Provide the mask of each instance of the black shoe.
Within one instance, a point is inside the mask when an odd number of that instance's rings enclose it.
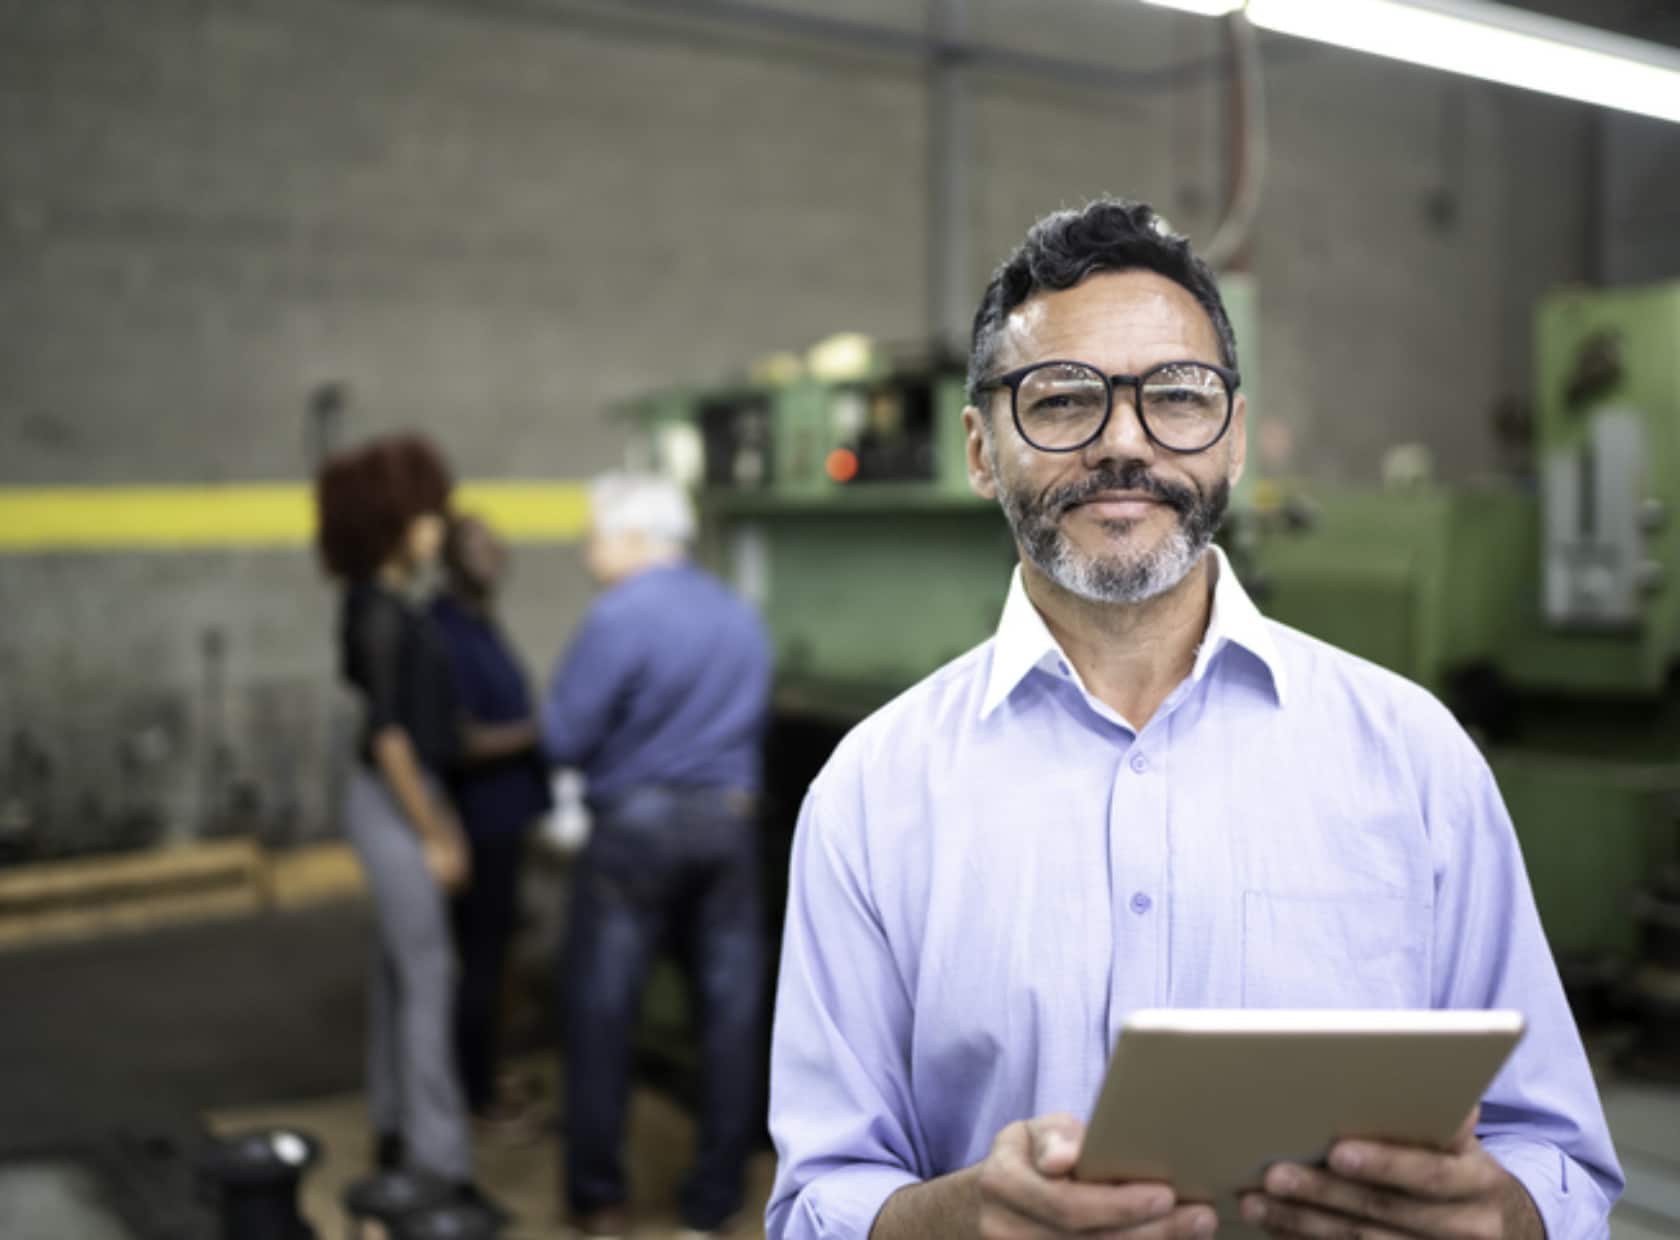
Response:
[[[513,1220],[513,1215],[504,1207],[492,1198],[473,1182],[468,1181],[458,1185],[455,1190],[455,1201],[461,1204],[471,1206],[494,1218],[498,1226],[504,1226]]]

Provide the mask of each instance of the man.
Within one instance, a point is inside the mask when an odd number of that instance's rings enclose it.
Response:
[[[996,637],[925,680],[849,734],[809,792],[795,843],[773,1047],[771,1125],[782,1158],[767,1217],[772,1239],[1208,1235],[1217,1227],[1209,1207],[1177,1203],[1166,1184],[1091,1185],[1070,1179],[1087,1114],[1124,1017],[1138,1007],[1517,1007],[1530,1032],[1449,1151],[1342,1142],[1325,1168],[1277,1164],[1243,1216],[1279,1236],[1600,1236],[1621,1181],[1590,1075],[1535,913],[1508,818],[1485,763],[1449,714],[1418,687],[1260,616],[1210,541],[1245,462],[1245,425],[1234,338],[1211,273],[1144,205],[1103,201],[1044,218],[992,279],[976,316],[965,419],[971,485],[1003,506],[1021,556]]]
[[[495,1129],[518,1130],[527,1117],[525,1105],[511,1097],[498,1097],[496,1063],[503,974],[508,948],[516,927],[520,873],[528,830],[551,804],[525,672],[497,622],[494,605],[506,570],[507,552],[487,524],[473,516],[461,516],[452,521],[443,547],[447,587],[433,605],[432,615],[447,652],[460,704],[468,717],[466,760],[449,771],[448,789],[464,826],[470,852],[470,882],[453,897],[451,912],[461,975],[456,997],[455,1047],[467,1104],[475,1117]]]
[[[567,1197],[579,1230],[592,1237],[623,1234],[628,1192],[621,1158],[632,1037],[649,964],[666,941],[680,943],[697,998],[703,1069],[696,1164],[681,1193],[681,1220],[697,1236],[720,1230],[740,1207],[746,1158],[757,1129],[763,939],[753,802],[760,783],[760,750],[769,704],[770,649],[762,624],[749,606],[686,559],[695,524],[686,495],[674,482],[661,478],[609,474],[594,485],[587,566],[606,590],[591,607],[555,676],[540,719],[550,760],[584,770],[594,826],[575,875],[564,973],[567,1100]]]

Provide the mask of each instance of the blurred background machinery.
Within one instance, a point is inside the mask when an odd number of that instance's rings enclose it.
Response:
[[[1621,995],[1641,1011],[1645,1028],[1673,1030],[1680,1000],[1671,947],[1680,799],[1680,528],[1680,283],[1606,291],[1567,288],[1544,298],[1537,314],[1533,478],[1526,483],[1453,490],[1417,482],[1387,491],[1325,491],[1312,495],[1310,523],[1260,540],[1258,581],[1270,614],[1400,672],[1436,691],[1481,740],[1516,825],[1548,934],[1583,1015],[1596,1015]],[[1673,1050],[1659,1056],[1649,1038],[1640,1063],[1671,1076],[1680,1070]],[[1419,399],[1451,399],[1451,393],[1420,390]]]
[[[1426,453],[1398,450],[1384,487],[1309,488],[1274,479],[1244,484],[1223,538],[1266,613],[1411,678],[1441,696],[1482,744],[1515,821],[1543,918],[1572,993],[1589,1020],[1631,1002],[1650,1028],[1680,1010],[1672,950],[1680,788],[1680,427],[1680,283],[1610,291],[1567,289],[1546,296],[1536,315],[1537,401],[1525,475],[1474,486],[1435,485]],[[790,828],[806,783],[842,729],[993,632],[1016,552],[998,508],[967,489],[961,365],[826,343],[802,361],[780,357],[739,386],[664,392],[634,404],[640,463],[669,470],[697,485],[705,517],[704,557],[763,608],[775,640],[778,672],[770,815]],[[1227,283],[1251,402],[1250,441],[1261,423],[1253,287],[1239,276]],[[1419,374],[1418,401],[1453,400]],[[783,856],[772,855],[768,869],[779,883]]]

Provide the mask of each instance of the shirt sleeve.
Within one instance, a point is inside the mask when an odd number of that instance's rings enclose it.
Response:
[[[1544,935],[1512,825],[1489,767],[1460,732],[1429,795],[1431,827],[1436,849],[1436,1007],[1517,1009],[1525,1015],[1527,1032],[1483,1099],[1478,1135],[1483,1145],[1529,1192],[1551,1238],[1608,1236],[1608,1215],[1624,1184],[1584,1049]]]
[[[401,725],[400,687],[402,682],[402,652],[403,620],[398,604],[373,595],[360,610],[354,621],[351,638],[355,644],[358,663],[364,674],[368,735],[375,735],[388,727]]]
[[[922,1178],[915,1171],[913,1107],[908,1068],[911,999],[894,961],[863,871],[844,842],[861,824],[828,807],[816,787],[806,798],[794,840],[771,1058],[770,1126],[780,1160],[766,1218],[768,1240],[851,1240],[867,1236],[884,1202],[893,1192]]]
[[[598,603],[587,614],[571,644],[555,669],[539,716],[545,752],[551,765],[586,768],[608,733],[622,694],[629,690],[637,659],[631,625],[615,624],[609,612]]]

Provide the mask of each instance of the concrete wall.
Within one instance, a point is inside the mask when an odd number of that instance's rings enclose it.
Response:
[[[434,433],[469,476],[583,476],[617,459],[622,436],[604,415],[612,400],[656,385],[722,375],[761,353],[853,328],[898,342],[921,338],[927,321],[929,94],[921,3],[781,0],[775,25],[670,16],[671,6],[554,0],[0,0],[0,485],[299,478],[308,470],[306,399],[323,380],[349,385],[351,433],[413,424]],[[1259,340],[1276,467],[1328,478],[1373,479],[1382,449],[1400,439],[1430,444],[1444,476],[1463,479],[1492,467],[1491,407],[1528,384],[1530,303],[1547,286],[1587,276],[1596,245],[1592,111],[1311,46],[1267,40],[1272,170],[1252,257],[1264,308]],[[344,705],[331,685],[329,592],[302,553],[19,556],[0,561],[0,738],[26,734],[0,772],[1,822],[52,817],[61,836],[135,807],[181,831],[230,815],[284,832],[322,830]],[[1213,25],[1113,0],[973,0],[973,34],[994,48],[1086,60],[1091,72],[1033,77],[983,60],[969,72],[975,93],[970,272],[973,290],[1038,213],[1106,191],[1152,199],[1194,237],[1210,235],[1225,186]],[[513,628],[535,669],[546,669],[588,596],[571,548],[526,549],[508,603]],[[862,38],[824,26],[842,20],[878,28]],[[41,791],[39,751],[57,773]]]
[[[1637,117],[1604,117],[1600,224],[1600,276],[1614,284],[1637,284],[1659,279],[1680,279],[1680,126]]]

